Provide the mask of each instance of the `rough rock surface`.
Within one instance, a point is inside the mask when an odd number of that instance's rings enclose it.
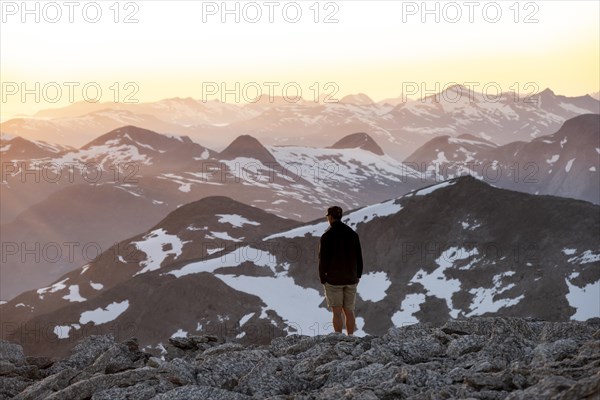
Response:
[[[70,358],[59,360],[25,356],[20,346],[0,341],[0,399],[170,399],[399,399],[435,399],[454,398],[477,399],[592,399],[600,397],[600,318],[583,322],[552,322],[505,318],[473,318],[462,320],[452,320],[438,328],[423,324],[390,329],[384,336],[348,337],[340,333],[312,337],[297,335],[276,338],[268,345],[260,346],[218,341],[216,337],[198,336],[171,339],[162,355],[156,356],[140,351],[134,338],[118,344],[109,336],[90,337],[76,345]]]

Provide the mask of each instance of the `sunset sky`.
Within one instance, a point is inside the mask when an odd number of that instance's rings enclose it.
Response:
[[[365,92],[375,100],[400,96],[404,82],[424,82],[429,91],[450,83],[478,82],[481,86],[494,81],[504,92],[520,88],[532,81],[540,91],[549,86],[558,94],[574,96],[599,91],[600,10],[598,1],[476,2],[470,23],[469,9],[464,2],[426,2],[431,11],[437,6],[440,22],[435,22],[436,14],[422,15],[422,2],[382,1],[355,1],[319,2],[315,8],[315,1],[275,2],[272,24],[266,2],[238,2],[240,23],[234,21],[235,15],[225,15],[227,21],[221,22],[221,2],[183,1],[154,1],[120,2],[118,17],[112,1],[98,3],[102,12],[97,23],[86,22],[82,10],[88,2],[82,1],[73,13],[74,23],[69,22],[69,10],[58,1],[63,16],[54,24],[45,19],[55,19],[56,10],[42,2],[30,2],[31,10],[38,3],[40,21],[36,23],[34,14],[22,16],[21,2],[3,1],[0,37],[0,70],[2,85],[2,121],[16,114],[31,114],[41,109],[67,105],[70,100],[65,82],[78,82],[74,100],[81,101],[81,86],[95,81],[102,90],[101,101],[114,101],[114,82],[121,88],[117,100],[122,100],[128,92],[123,86],[133,81],[139,90],[133,97],[140,101],[152,101],[170,97],[202,97],[203,82],[226,82],[228,88],[256,81],[268,93],[264,82],[280,83],[274,94],[281,95],[281,85],[295,81],[306,98],[312,98],[315,82],[322,91],[329,81],[340,87],[336,99],[352,93]],[[56,103],[45,102],[42,94],[39,104],[31,94],[23,101],[19,93],[7,93],[25,82],[29,89],[55,82],[64,89]],[[261,19],[255,23],[244,20],[244,9],[248,18],[255,18],[257,9],[263,13]],[[297,23],[288,22],[284,18],[294,19],[297,7],[303,12]],[[95,18],[95,8],[88,5],[87,17]],[[325,16],[330,15],[339,22],[324,23]],[[138,23],[122,23],[129,14]],[[236,2],[227,2],[229,8],[234,9]],[[319,23],[314,21],[317,7]],[[207,98],[220,98],[219,94]]]

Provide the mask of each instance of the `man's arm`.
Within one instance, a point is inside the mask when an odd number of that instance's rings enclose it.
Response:
[[[322,236],[320,240],[319,253],[319,274],[320,282],[323,284],[327,283],[326,282],[327,268],[327,247],[328,246],[324,245],[324,240]]]
[[[362,275],[363,269],[363,264],[362,253],[359,236],[357,234],[356,236],[356,244],[355,242],[356,250],[356,255],[357,273],[357,277],[360,279]]]

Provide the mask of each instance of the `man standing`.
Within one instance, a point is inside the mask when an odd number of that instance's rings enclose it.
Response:
[[[320,281],[324,286],[325,296],[329,307],[333,313],[332,321],[335,332],[342,332],[343,323],[342,312],[345,317],[347,334],[352,335],[355,329],[355,321],[354,310],[357,285],[362,274],[363,264],[361,248],[358,234],[348,226],[341,221],[342,215],[342,210],[339,206],[329,207],[326,214],[330,227],[322,236],[320,240],[319,259],[319,273]]]

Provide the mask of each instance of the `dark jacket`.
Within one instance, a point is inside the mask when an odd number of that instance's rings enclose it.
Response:
[[[359,279],[362,276],[363,264],[361,248],[358,234],[348,226],[340,221],[334,221],[330,227],[322,236],[320,240],[319,259],[319,273],[321,284],[328,283],[334,285],[346,285],[358,283]]]

